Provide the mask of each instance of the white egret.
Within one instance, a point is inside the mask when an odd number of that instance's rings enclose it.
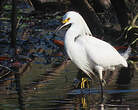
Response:
[[[101,90],[102,98],[103,96],[103,89],[102,85],[103,81],[103,77],[102,72],[106,70],[110,70],[112,71],[114,70],[116,66],[122,66],[127,67],[128,65],[125,58],[119,54],[117,50],[108,43],[102,40],[93,37],[86,23],[82,17],[79,13],[72,11],[68,11],[63,17],[63,25],[57,30],[59,30],[63,27],[69,24],[71,24],[71,25],[67,31],[66,31],[64,43],[65,43],[65,49],[67,53],[70,58],[78,67],[79,68],[91,78],[92,78],[92,75],[97,76],[98,76],[100,80]],[[93,71],[94,70],[98,73],[94,73]]]

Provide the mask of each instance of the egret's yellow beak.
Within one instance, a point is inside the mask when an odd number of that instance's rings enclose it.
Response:
[[[62,21],[63,25],[64,24],[68,22],[69,22],[70,18],[68,18]]]

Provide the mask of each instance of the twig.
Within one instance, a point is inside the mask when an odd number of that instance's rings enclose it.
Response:
[[[1,79],[9,74],[11,71],[8,71],[8,72],[1,76],[0,75],[0,79]]]
[[[19,26],[21,19],[20,17],[17,21],[16,28],[16,30]]]
[[[34,7],[31,1],[29,0],[24,0],[26,4],[27,2],[33,7]]]
[[[10,71],[8,71],[8,72],[1,76],[0,75],[0,79],[1,79],[6,76],[11,72],[13,72],[13,70],[6,66],[2,65],[0,65],[0,67],[2,67]]]
[[[138,14],[137,14],[132,21],[131,26],[134,27],[136,26],[137,28],[136,24],[136,20],[138,19]]]
[[[2,65],[0,65],[0,67],[6,68],[8,70],[13,72],[13,70],[6,66]]]

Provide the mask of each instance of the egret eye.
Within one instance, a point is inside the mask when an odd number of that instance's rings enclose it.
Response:
[[[63,25],[64,24],[68,22],[69,22],[70,18],[68,18],[62,21]]]

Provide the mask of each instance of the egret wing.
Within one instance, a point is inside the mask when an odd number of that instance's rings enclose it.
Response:
[[[87,54],[88,59],[94,63],[94,64],[99,65],[106,68],[117,65],[124,64],[126,63],[125,59],[118,53],[116,49],[113,48],[110,44],[106,42],[91,36],[82,36],[78,41],[78,43],[82,43],[80,44],[84,46],[82,47],[84,47]]]

